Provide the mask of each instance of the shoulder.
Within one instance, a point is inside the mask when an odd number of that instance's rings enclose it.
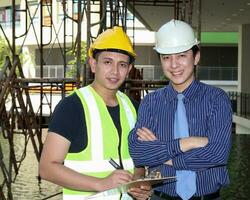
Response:
[[[124,98],[130,101],[134,107],[137,113],[139,106],[140,103],[136,100],[127,94],[122,91],[119,90],[117,93],[117,95],[121,97],[122,98]]]
[[[50,128],[54,127],[55,126],[62,126],[66,125],[62,123],[64,123],[74,119],[75,118],[79,118],[79,114],[80,116],[82,112],[78,112],[84,109],[83,108],[81,105],[81,103],[77,95],[73,93],[73,94],[66,97],[61,100],[57,105],[54,110],[50,120]]]
[[[79,98],[75,93],[72,94],[62,99],[58,104],[54,110],[49,124],[49,130],[50,132],[54,132],[64,137],[73,143],[75,139],[76,138],[80,138],[76,135],[81,135],[82,131],[82,127],[84,123],[84,116],[83,107]]]
[[[206,83],[199,82],[199,87],[200,95],[207,99],[209,101],[215,103],[224,102],[229,104],[231,103],[230,100],[228,93],[222,89],[218,87],[213,86]]]
[[[72,94],[64,98],[60,101],[56,107],[55,111],[57,109],[69,109],[67,108],[71,109],[75,107],[76,106],[81,105],[81,103],[78,96],[77,97],[76,93],[72,93]]]
[[[160,101],[162,99],[167,97],[167,87],[162,87],[164,88],[156,89],[156,90],[149,93],[143,98],[142,102],[151,102]]]
[[[208,83],[199,82],[200,88],[201,90],[205,91],[207,95],[216,96],[220,95],[221,96],[228,96],[227,92],[220,88],[212,85],[206,84]]]

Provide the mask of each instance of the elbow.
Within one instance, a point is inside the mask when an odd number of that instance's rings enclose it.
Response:
[[[39,164],[39,168],[38,171],[39,175],[41,178],[46,180],[46,170],[43,164],[43,163],[40,162]]]
[[[217,164],[218,165],[225,165],[227,164],[230,152],[230,146],[231,148],[230,142],[226,142],[228,143],[221,144],[219,143],[210,147],[212,147],[209,152],[210,156],[209,154],[210,159],[212,162]]]
[[[40,177],[45,180],[49,181],[49,177],[50,177],[48,173],[49,170],[48,169],[47,165],[45,163],[41,162],[40,161],[39,166],[38,172]]]
[[[230,147],[226,147],[228,148],[221,148],[221,151],[218,152],[217,157],[218,163],[220,163],[222,165],[226,165],[228,161],[230,153]]]
[[[129,147],[129,153],[133,161],[135,166],[139,165],[138,158],[138,156],[136,152],[135,152],[133,147]]]
[[[226,165],[228,161],[228,155],[224,154],[218,154],[213,156],[215,157],[212,159],[212,161],[216,166]]]
[[[134,138],[130,135],[129,134],[128,141],[128,146],[130,154],[134,154],[135,152],[136,147],[135,142],[136,144],[135,138]]]
[[[226,165],[228,161],[228,155],[223,155],[218,158],[218,163],[222,165]]]

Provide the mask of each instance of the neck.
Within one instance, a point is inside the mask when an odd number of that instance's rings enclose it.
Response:
[[[118,104],[117,100],[116,95],[117,90],[111,90],[101,87],[100,88],[97,84],[93,83],[92,82],[91,86],[95,91],[98,95],[100,95],[107,106],[111,106],[112,107],[119,105]]]
[[[175,90],[179,93],[181,93],[189,87],[195,79],[193,74],[192,76],[183,83],[179,84],[176,84],[172,83]]]

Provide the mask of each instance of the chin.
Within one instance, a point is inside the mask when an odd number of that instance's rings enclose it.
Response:
[[[118,90],[120,86],[121,85],[110,85],[110,83],[107,87],[108,89],[113,90]]]
[[[184,81],[182,77],[177,78],[175,77],[174,77],[171,79],[174,84],[178,85],[183,83]]]

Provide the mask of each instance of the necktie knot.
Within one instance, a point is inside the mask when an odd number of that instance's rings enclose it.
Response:
[[[177,96],[178,101],[180,101],[181,100],[182,102],[185,97],[182,93],[179,93]]]

